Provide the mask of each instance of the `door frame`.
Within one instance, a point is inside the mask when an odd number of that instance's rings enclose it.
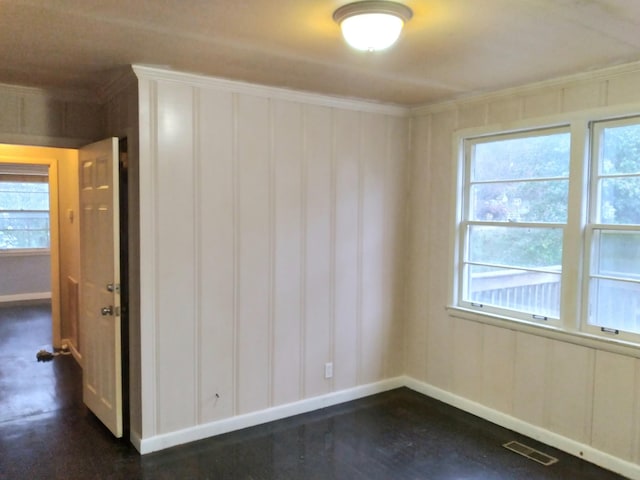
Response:
[[[62,347],[60,269],[60,253],[58,180],[58,157],[65,157],[76,154],[74,150],[34,146],[27,146],[7,144],[0,144],[0,163],[28,164],[37,165],[47,165],[49,170],[48,176],[49,194],[50,264],[52,339],[53,349]]]

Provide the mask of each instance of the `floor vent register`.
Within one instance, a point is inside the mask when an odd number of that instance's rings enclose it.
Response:
[[[525,457],[537,462],[543,465],[548,466],[558,462],[557,458],[550,456],[533,448],[516,441],[511,441],[502,445],[506,448]]]

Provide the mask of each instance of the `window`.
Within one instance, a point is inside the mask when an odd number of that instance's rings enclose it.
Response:
[[[640,343],[640,116],[614,119],[568,119],[564,126],[460,136],[456,249],[453,299],[455,307],[508,320],[546,325],[575,334],[584,333]]]
[[[47,176],[43,175],[39,166],[28,166],[33,168],[27,169],[22,165],[14,165],[2,164],[0,168],[0,250],[48,249],[50,245],[49,236],[49,192]]]
[[[597,122],[593,124],[592,171],[590,218],[587,234],[590,255],[587,294],[588,324],[614,334],[621,330],[640,334],[640,118],[619,121]]]

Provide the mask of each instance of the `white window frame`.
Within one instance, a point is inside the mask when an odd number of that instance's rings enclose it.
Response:
[[[596,160],[591,150],[593,142],[591,131],[594,123],[635,118],[640,122],[640,103],[620,106],[599,108],[522,121],[465,129],[454,132],[452,146],[454,161],[452,188],[455,208],[452,216],[451,231],[453,242],[450,253],[451,277],[447,310],[451,316],[530,333],[581,345],[634,356],[640,358],[640,335],[622,331],[612,334],[588,324],[588,283],[592,240],[588,237],[593,230],[590,217],[593,206],[588,203],[594,200],[590,176]],[[542,322],[484,308],[477,308],[461,302],[461,279],[465,245],[460,232],[464,225],[467,198],[465,181],[468,177],[465,154],[465,139],[497,136],[562,128],[568,128],[571,135],[571,153],[569,183],[568,214],[563,243],[562,278],[562,299],[560,307],[560,317],[557,322]]]
[[[465,259],[467,258],[469,242],[464,239],[468,236],[469,226],[498,226],[502,228],[527,228],[556,229],[561,230],[563,239],[566,235],[566,223],[548,222],[497,222],[474,220],[470,218],[472,177],[471,173],[473,150],[476,145],[488,142],[504,140],[527,138],[563,133],[570,133],[568,125],[562,125],[549,128],[537,128],[518,131],[467,137],[463,139],[463,186],[461,192],[461,220],[458,227],[459,245],[461,249],[457,275],[458,282],[457,295],[458,293],[457,304],[470,309],[479,309],[497,315],[501,315],[523,321],[558,326],[559,318],[538,314],[533,314],[511,309],[477,303],[463,299],[466,295],[465,290],[468,286],[465,281]],[[550,177],[546,179],[536,178],[528,179],[524,178],[510,181],[522,181],[561,180],[563,177]],[[559,271],[560,290],[562,288],[562,275]],[[540,269],[531,268],[530,271],[540,271]],[[564,177],[568,182],[570,177]]]
[[[583,330],[592,334],[618,338],[622,340],[640,344],[640,333],[634,333],[618,329],[606,328],[599,325],[593,325],[589,323],[589,316],[591,312],[590,297],[590,281],[592,277],[592,266],[595,243],[595,231],[601,231],[632,232],[640,234],[640,225],[616,224],[598,222],[599,214],[599,201],[598,180],[606,175],[599,175],[599,163],[602,153],[601,136],[605,128],[617,127],[629,125],[640,125],[640,111],[637,115],[620,118],[593,120],[590,127],[590,149],[591,155],[590,162],[589,202],[588,219],[585,227],[584,276],[582,290]],[[626,173],[619,176],[628,176]]]
[[[18,172],[27,171],[20,176],[20,182],[25,183],[38,183],[47,184],[47,195],[49,202],[49,208],[46,210],[0,210],[0,213],[13,213],[17,214],[24,213],[46,213],[49,224],[48,232],[51,237],[51,193],[51,189],[48,181],[38,181],[30,180],[30,176],[34,179],[42,177],[41,170],[33,165],[22,166],[18,165],[11,165],[11,167],[17,168],[22,167]],[[0,248],[0,256],[25,256],[49,254],[50,252],[51,240],[49,240],[49,247],[38,247]],[[30,168],[39,173],[28,173]]]

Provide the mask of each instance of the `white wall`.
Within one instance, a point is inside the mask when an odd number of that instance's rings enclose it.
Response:
[[[98,97],[84,92],[72,92],[55,89],[44,89],[0,84],[0,143],[40,146],[68,147],[78,147],[101,138],[104,130],[104,111]]]
[[[142,451],[154,449],[206,435],[206,426],[222,421],[396,377],[402,373],[402,305],[408,127],[404,109],[339,100],[141,68],[135,69],[140,81],[140,175],[142,391]],[[334,378],[323,378],[325,362],[334,362]]]
[[[47,253],[32,253],[24,254],[9,253],[0,255],[0,291],[0,302],[28,300],[37,300],[50,298],[51,290],[51,256]]]
[[[521,421],[533,427],[530,431],[552,440],[571,449],[578,455],[584,445],[592,450],[582,452],[592,460],[640,477],[640,396],[640,352],[627,355],[609,352],[596,346],[583,346],[510,329],[508,325],[494,326],[450,316],[445,309],[451,282],[450,252],[454,241],[450,226],[454,208],[454,196],[451,191],[454,163],[452,135],[458,129],[495,124],[497,129],[509,122],[567,112],[583,111],[591,108],[640,102],[640,66],[634,65],[591,74],[569,80],[552,82],[465,100],[416,109],[412,123],[413,152],[410,170],[411,185],[409,251],[410,261],[406,332],[406,374],[419,381],[417,388],[436,393],[447,401],[460,402],[473,410],[493,415],[514,425]],[[610,455],[631,463],[612,460]]]

